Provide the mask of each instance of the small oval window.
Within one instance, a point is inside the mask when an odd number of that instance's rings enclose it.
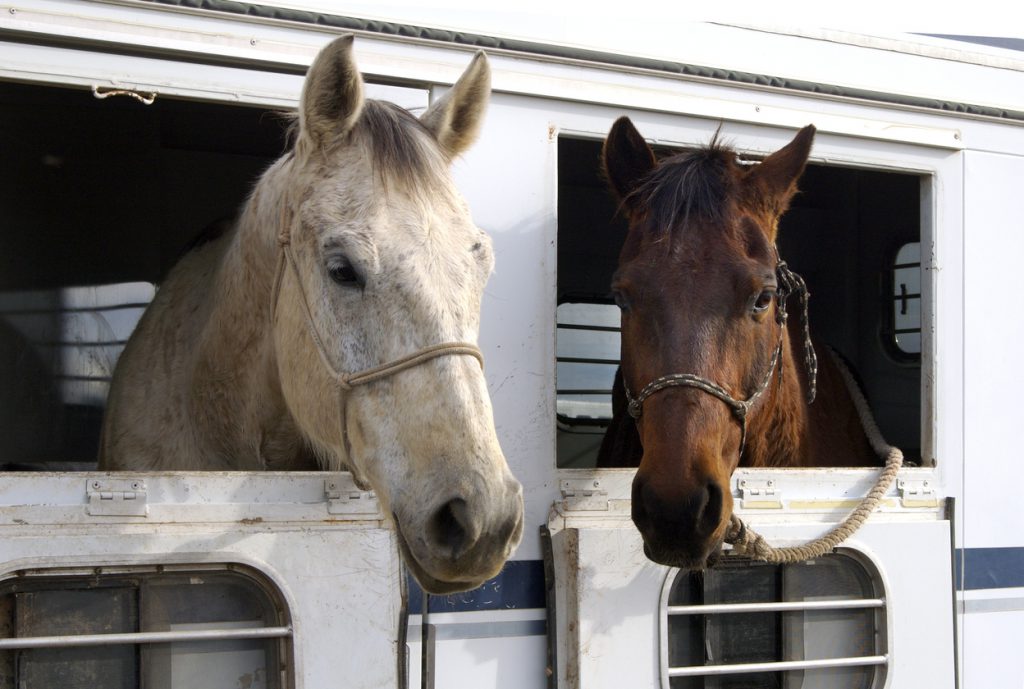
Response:
[[[890,294],[892,301],[889,340],[889,346],[904,358],[920,359],[922,345],[921,340],[922,310],[921,285],[921,258],[919,241],[902,245],[896,253],[891,275],[892,287]]]

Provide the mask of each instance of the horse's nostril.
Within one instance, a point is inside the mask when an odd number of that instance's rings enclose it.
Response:
[[[700,529],[703,533],[710,534],[718,527],[722,512],[723,500],[723,494],[720,486],[716,483],[712,481],[707,484],[706,491],[706,500],[700,513],[699,519],[700,525]]]
[[[469,524],[468,508],[464,499],[456,498],[444,504],[434,516],[429,525],[429,535],[432,541],[438,546],[449,553],[452,559],[457,559],[467,545],[467,528]]]

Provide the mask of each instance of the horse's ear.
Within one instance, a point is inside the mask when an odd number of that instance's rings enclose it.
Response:
[[[758,165],[751,168],[748,179],[756,184],[760,193],[765,196],[765,200],[778,215],[785,211],[791,198],[796,191],[796,184],[804,170],[811,150],[816,129],[813,125],[808,125],[799,131],[790,143],[767,157]]]
[[[362,80],[353,57],[353,35],[346,35],[335,40],[321,50],[308,71],[303,88],[300,107],[300,137],[308,137],[317,149],[348,133],[360,116],[364,101]]]
[[[432,104],[420,118],[423,125],[433,133],[436,139],[449,158],[454,158],[469,148],[476,139],[481,127],[491,88],[491,73],[487,57],[482,51],[478,51],[470,64],[460,78],[446,94]]]
[[[613,125],[604,143],[602,154],[604,170],[611,187],[621,201],[626,199],[639,183],[655,166],[655,157],[653,151],[640,134],[628,117],[620,117]]]

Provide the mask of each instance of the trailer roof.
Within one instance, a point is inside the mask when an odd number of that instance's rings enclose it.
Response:
[[[545,58],[567,60],[803,92],[1014,121],[1024,122],[1024,39],[931,34],[866,35],[824,30],[797,30],[715,24],[684,23],[670,27],[679,41],[663,41],[656,32],[640,50],[636,32],[621,31],[622,41],[607,41],[608,36],[588,37],[583,29],[573,43],[428,26],[374,18],[344,16],[318,10],[329,5],[308,0],[286,6],[222,0],[145,0],[152,3],[259,19],[312,25],[350,31],[518,53]],[[741,51],[722,50],[721,42],[739,38],[763,45],[777,45],[778,51],[748,47]],[[1011,82],[995,88],[970,77],[978,71]],[[842,50],[858,50],[864,66],[846,64]],[[810,49],[829,52],[833,59],[815,60]],[[899,65],[890,64],[893,55],[904,58]],[[915,70],[926,63],[931,70]],[[678,54],[696,59],[674,59]],[[531,33],[544,37],[544,30]]]

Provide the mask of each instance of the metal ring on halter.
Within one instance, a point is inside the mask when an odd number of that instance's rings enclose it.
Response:
[[[809,382],[808,403],[813,402],[816,392],[817,358],[810,339],[808,315],[809,293],[802,278],[791,270],[785,262],[779,259],[776,268],[778,282],[776,322],[779,326],[779,341],[772,355],[766,374],[757,389],[745,400],[738,400],[732,397],[725,388],[711,380],[690,373],[666,374],[646,384],[634,398],[626,385],[627,411],[634,420],[639,420],[642,413],[642,404],[650,396],[669,387],[692,387],[718,398],[731,409],[741,428],[741,439],[739,454],[743,453],[745,447],[747,414],[754,403],[767,389],[776,368],[780,368],[779,380],[781,384],[782,349],[787,317],[786,300],[794,292],[800,293],[801,299],[805,357]]]

